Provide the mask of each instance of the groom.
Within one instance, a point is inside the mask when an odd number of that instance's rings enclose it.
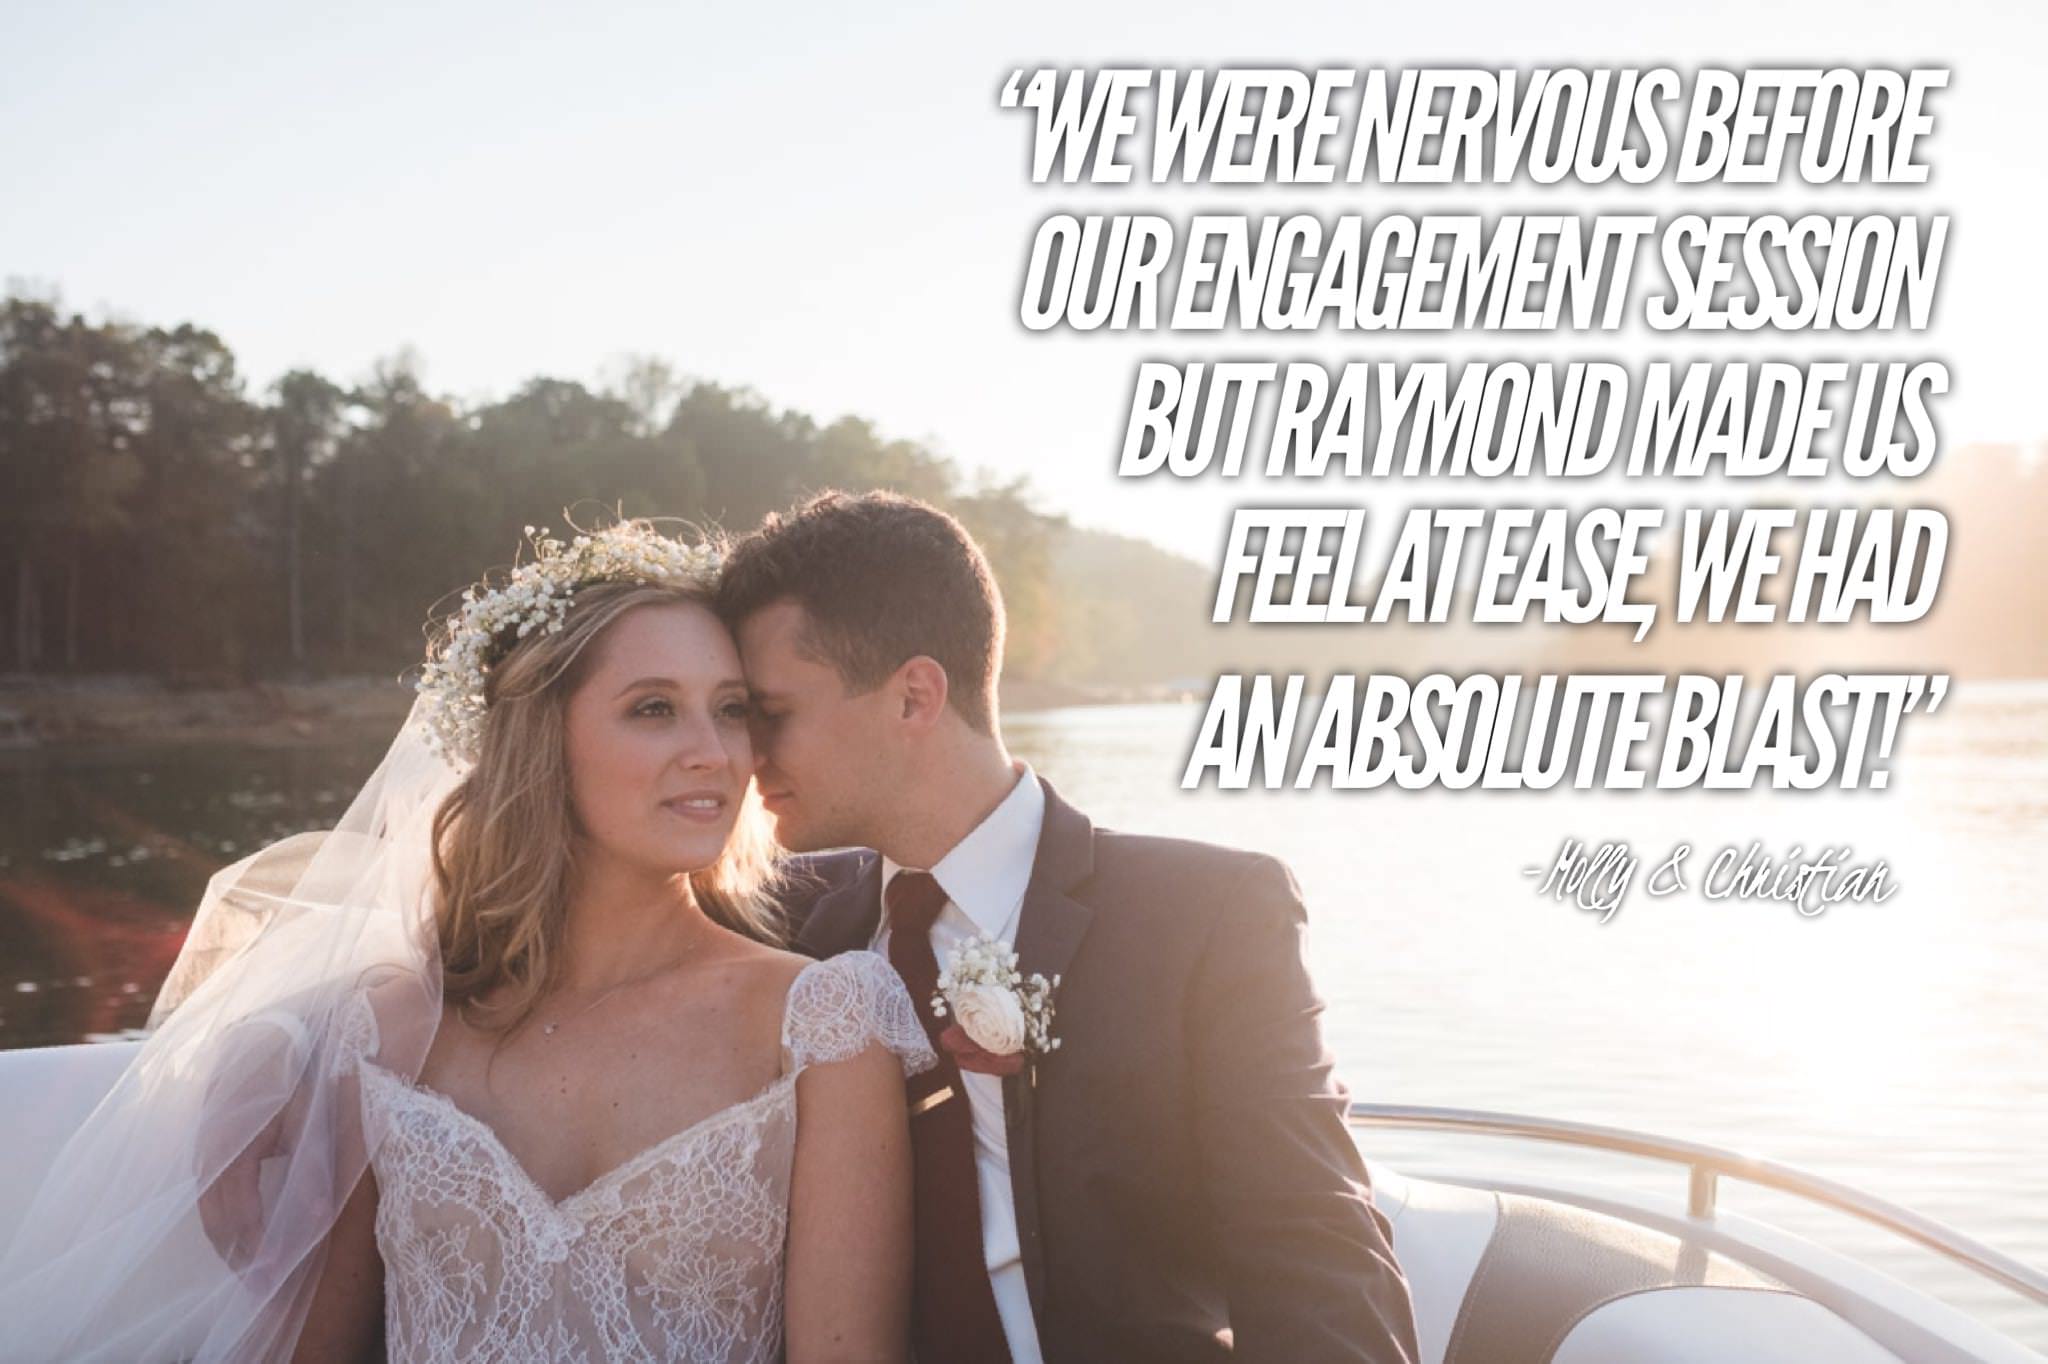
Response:
[[[986,560],[960,524],[938,509],[899,496],[826,494],[764,525],[729,556],[720,597],[758,702],[758,784],[782,843],[793,850],[858,849],[811,858],[791,905],[798,947],[818,957],[866,947],[884,953],[908,982],[943,1058],[937,1071],[913,1081],[911,1117],[918,1197],[914,1342],[920,1364],[1055,1361],[1413,1361],[1417,1356],[1408,1292],[1343,1118],[1345,1102],[1319,1031],[1320,1007],[1300,957],[1303,905],[1287,867],[1264,855],[1098,829],[1004,749],[996,709],[1004,608]],[[1014,943],[1022,973],[1059,977],[1050,1032],[1060,1046],[1023,1064],[968,1047],[927,1009],[940,961],[977,934]]]

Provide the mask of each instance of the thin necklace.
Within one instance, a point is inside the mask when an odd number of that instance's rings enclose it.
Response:
[[[643,974],[620,981],[605,990],[579,1009],[565,1017],[544,1023],[541,1030],[543,1037],[552,1038],[563,1024],[576,1020],[593,1009],[621,989],[648,981],[672,969],[690,954],[688,949],[662,966]]]

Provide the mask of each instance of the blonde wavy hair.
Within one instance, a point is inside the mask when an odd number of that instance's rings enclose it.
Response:
[[[577,589],[558,632],[525,635],[490,669],[485,690],[486,713],[476,763],[435,814],[433,863],[444,1000],[475,1025],[510,1034],[555,982],[576,864],[577,831],[571,801],[566,746],[566,704],[584,677],[594,643],[626,613],[645,606],[686,603],[712,610],[715,589],[607,581]],[[757,796],[750,786],[734,829],[718,861],[688,876],[697,903],[716,924],[761,941],[782,946],[787,934],[770,894],[777,879],[779,854]]]

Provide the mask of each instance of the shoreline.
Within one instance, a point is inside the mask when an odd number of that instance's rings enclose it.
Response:
[[[415,695],[409,685],[391,678],[362,676],[258,683],[242,686],[188,686],[137,676],[55,676],[0,678],[0,752],[61,752],[127,744],[171,746],[206,741],[269,747],[308,747],[389,736],[409,713]],[[1187,693],[1170,687],[1110,687],[1007,678],[1002,685],[1003,709],[1016,714],[1076,707],[1180,700]]]

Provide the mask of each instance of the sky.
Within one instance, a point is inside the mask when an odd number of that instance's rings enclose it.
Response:
[[[223,334],[257,387],[300,365],[348,381],[402,346],[415,349],[436,392],[501,397],[535,374],[599,381],[628,353],[663,356],[689,376],[742,386],[826,420],[851,412],[996,477],[1027,476],[1041,508],[1211,558],[1239,488],[1117,480],[1114,469],[1136,361],[1236,353],[1400,358],[1405,347],[1456,357],[1461,347],[1395,336],[1267,340],[1028,333],[1017,320],[1017,289],[1032,227],[1048,213],[1253,204],[1246,190],[1031,186],[1026,116],[998,107],[1008,73],[1041,65],[1947,64],[1954,76],[1937,109],[1933,181],[1922,190],[1689,190],[1685,203],[1711,211],[1783,211],[1847,205],[1955,215],[1935,325],[1927,333],[1827,342],[1837,354],[1946,358],[1957,385],[1942,409],[1949,444],[2048,437],[2038,343],[2048,280],[2038,242],[2046,204],[2038,143],[2048,124],[2033,68],[2048,36],[2038,5],[1803,4],[1369,4],[980,6],[363,4],[325,9],[264,3],[9,6],[0,18],[0,276],[58,290],[69,306],[155,324],[194,320]],[[1612,194],[1522,186],[1495,190],[1270,192],[1272,206],[1326,212],[1635,207]],[[1603,339],[1494,337],[1460,343],[1492,356],[1616,350]],[[1660,342],[1675,358],[1791,348],[1750,337]]]

